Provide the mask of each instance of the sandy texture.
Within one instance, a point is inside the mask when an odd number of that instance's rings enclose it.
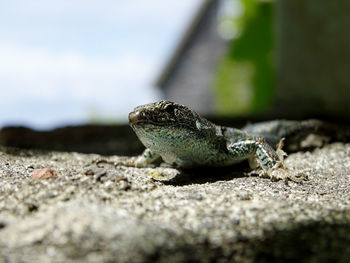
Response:
[[[287,167],[305,173],[309,179],[297,183],[289,181],[272,182],[268,179],[245,175],[240,171],[241,167],[222,170],[199,171],[169,183],[155,182],[150,175],[154,170],[150,168],[141,169],[122,166],[118,167],[105,163],[95,164],[101,156],[71,153],[21,151],[0,147],[0,261],[15,262],[180,262],[188,261],[216,262],[264,262],[292,260],[319,261],[337,260],[341,262],[349,262],[350,255],[350,144],[336,143],[311,152],[291,154],[285,161]],[[56,176],[48,179],[32,179],[35,169],[50,168],[56,171]]]

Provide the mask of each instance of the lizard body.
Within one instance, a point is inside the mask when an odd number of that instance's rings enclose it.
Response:
[[[130,125],[133,129],[141,141],[147,148],[143,155],[138,159],[138,166],[143,166],[154,161],[157,157],[161,157],[166,162],[177,166],[186,168],[200,166],[226,166],[231,165],[246,159],[252,156],[256,156],[260,165],[263,169],[267,170],[273,167],[279,159],[273,148],[267,143],[263,137],[247,131],[216,125],[210,122],[185,106],[168,101],[162,101],[136,107],[134,111],[129,114]],[[276,137],[277,143],[280,139]]]
[[[204,118],[186,106],[169,101],[161,101],[136,107],[129,115],[129,121],[130,125],[146,148],[143,154],[136,159],[136,166],[143,167],[161,157],[165,162],[178,167],[188,168],[202,166],[212,166],[217,167],[228,166],[242,161],[246,159],[252,160],[256,160],[258,164],[265,172],[279,168],[282,161],[281,155],[275,150],[276,145],[282,138],[286,137],[318,130],[322,126],[322,122],[315,120],[297,121],[279,120],[254,124],[246,126],[243,130],[216,125]]]

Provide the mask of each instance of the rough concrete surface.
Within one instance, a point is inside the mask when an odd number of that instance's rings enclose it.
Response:
[[[308,179],[298,183],[290,181],[273,182],[268,179],[245,175],[240,167],[222,170],[218,169],[198,171],[184,177],[185,179],[167,183],[154,181],[150,175],[152,168],[115,167],[106,163],[95,164],[101,156],[88,154],[26,151],[0,147],[0,262],[223,262],[331,262],[350,262],[350,144],[335,143],[310,152],[291,154],[285,161],[287,167],[307,174]],[[56,170],[56,176],[48,179],[32,179],[34,169],[49,168]],[[122,157],[107,157],[112,161]]]

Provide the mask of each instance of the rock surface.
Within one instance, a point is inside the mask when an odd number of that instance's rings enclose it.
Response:
[[[335,143],[310,152],[292,154],[285,161],[287,167],[306,173],[309,179],[298,183],[287,181],[272,182],[268,179],[245,175],[239,166],[233,169],[200,171],[168,183],[154,181],[150,175],[152,168],[141,169],[121,166],[117,167],[106,163],[95,164],[101,156],[89,154],[24,151],[0,147],[0,262],[210,262],[283,262],[287,261],[314,262],[350,262],[350,144]],[[32,180],[34,169],[51,168],[58,174],[53,178]],[[112,161],[124,157],[107,157]]]

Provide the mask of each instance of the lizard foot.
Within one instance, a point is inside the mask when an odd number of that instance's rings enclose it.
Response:
[[[169,181],[174,178],[180,174],[180,171],[176,169],[172,168],[156,168],[149,171],[149,173],[155,181]]]
[[[267,171],[263,171],[258,175],[261,177],[265,178],[269,178],[273,181],[277,181],[282,180],[286,182],[291,181],[298,183],[308,180],[308,176],[304,173],[295,171],[296,170],[291,170],[285,167],[282,162],[278,162],[275,166]]]
[[[298,183],[308,180],[308,178],[306,174],[297,172],[298,171],[291,170],[284,166],[284,160],[287,155],[282,149],[284,145],[284,138],[282,138],[278,144],[277,147],[276,152],[278,156],[279,160],[272,168],[267,171],[264,172],[265,175],[273,181],[278,181],[280,180],[297,182]]]

